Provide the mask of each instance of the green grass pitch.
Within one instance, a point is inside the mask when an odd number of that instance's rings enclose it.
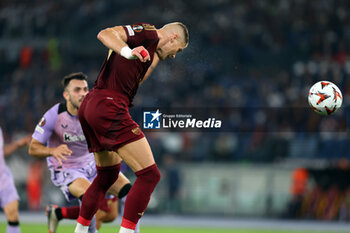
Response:
[[[277,230],[258,230],[236,229],[225,229],[203,228],[196,228],[174,227],[153,227],[145,226],[141,228],[141,232],[144,233],[316,233],[316,231],[299,231]],[[34,224],[23,223],[21,226],[21,233],[46,233],[48,232],[46,224]],[[119,227],[111,224],[106,224],[100,229],[99,233],[118,233]],[[74,225],[60,225],[58,228],[57,233],[73,233],[74,229]],[[6,232],[6,223],[0,223],[0,232]],[[322,233],[337,233],[335,232],[327,231],[322,231]]]

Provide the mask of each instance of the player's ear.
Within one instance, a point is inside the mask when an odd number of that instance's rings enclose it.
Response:
[[[173,43],[178,37],[178,34],[177,33],[173,33],[171,36],[171,38],[170,38]]]
[[[69,100],[68,99],[69,96],[67,91],[64,91],[63,94],[63,98],[64,96],[65,100]]]

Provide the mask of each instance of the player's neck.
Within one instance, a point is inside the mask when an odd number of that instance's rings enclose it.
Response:
[[[158,30],[157,31],[157,32],[159,40],[158,45],[157,47],[161,47],[165,44],[166,44],[167,41],[165,40],[167,37],[166,31],[163,30],[165,29],[160,29]]]
[[[67,102],[66,105],[68,113],[72,115],[78,115],[78,109],[74,107],[71,103]]]

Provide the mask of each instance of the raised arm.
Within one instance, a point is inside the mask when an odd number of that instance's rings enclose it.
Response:
[[[143,46],[139,46],[133,49],[130,49],[126,42],[127,42],[127,36],[125,31],[123,27],[121,26],[117,26],[115,27],[107,28],[102,30],[98,33],[97,37],[106,47],[115,52],[128,59],[136,59],[138,58],[141,62],[145,62],[150,60],[150,57],[148,52]]]

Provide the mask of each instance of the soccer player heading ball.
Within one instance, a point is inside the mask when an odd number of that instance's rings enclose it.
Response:
[[[101,70],[92,90],[86,95],[79,109],[79,119],[88,143],[90,152],[94,152],[97,169],[97,176],[83,196],[81,210],[75,230],[76,233],[86,233],[91,220],[97,210],[99,201],[103,199],[107,191],[117,178],[122,160],[135,172],[137,178],[126,199],[124,214],[119,233],[133,233],[136,225],[146,209],[152,193],[160,179],[160,173],[155,162],[151,149],[143,133],[139,127],[131,118],[128,107],[130,106],[140,84],[146,80],[159,61],[170,57],[175,58],[176,54],[188,46],[189,38],[188,30],[184,24],[176,22],[164,25],[160,30],[147,23],[141,23],[104,29],[98,35],[98,39],[110,50],[102,66]]]

